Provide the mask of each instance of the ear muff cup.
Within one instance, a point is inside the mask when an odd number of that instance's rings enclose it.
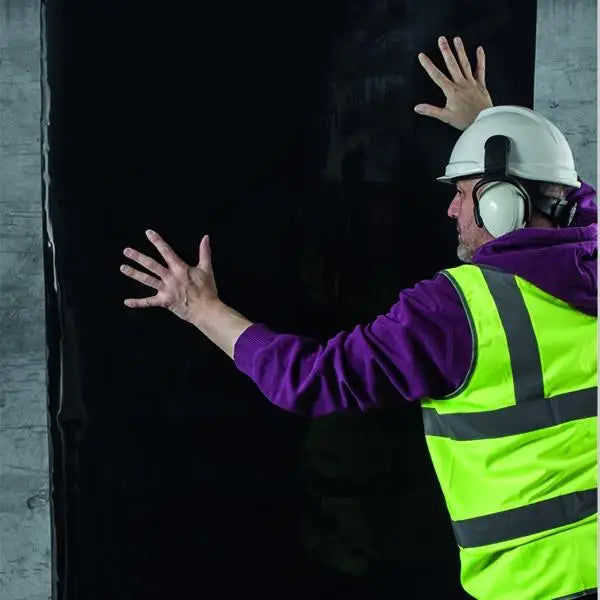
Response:
[[[503,181],[494,181],[485,184],[473,191],[477,196],[479,201],[474,197],[475,218],[479,225],[485,226],[489,233],[496,238],[510,232],[524,227],[526,223],[526,215],[525,204],[529,201],[526,195],[513,184]]]

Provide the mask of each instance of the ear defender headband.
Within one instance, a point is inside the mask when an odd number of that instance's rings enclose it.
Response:
[[[561,227],[566,227],[571,224],[576,210],[576,199],[570,200],[544,196],[531,185],[523,184],[514,177],[508,174],[508,159],[511,145],[508,137],[500,135],[489,137],[485,144],[484,177],[473,187],[474,219],[479,228],[485,227],[495,238],[523,227],[530,221],[532,214],[532,204]]]

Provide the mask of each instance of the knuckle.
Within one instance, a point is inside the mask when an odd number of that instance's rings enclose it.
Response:
[[[177,262],[174,270],[178,273],[180,277],[185,279],[189,279],[190,273],[190,268],[187,264]]]
[[[168,269],[168,270],[165,277],[166,280],[180,280],[182,277],[182,271],[179,265],[175,264]]]

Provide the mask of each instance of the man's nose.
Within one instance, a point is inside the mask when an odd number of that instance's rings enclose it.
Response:
[[[453,198],[448,208],[448,209],[447,213],[450,218],[457,218],[459,211],[458,193]]]

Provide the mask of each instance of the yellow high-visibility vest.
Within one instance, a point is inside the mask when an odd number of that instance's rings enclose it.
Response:
[[[487,267],[465,265],[442,272],[457,290],[469,320],[473,341],[473,353],[469,374],[457,392],[443,398],[421,400],[426,441],[448,509],[460,555],[462,585],[476,600],[554,600],[580,597],[583,592],[597,589],[597,321],[517,276]]]

